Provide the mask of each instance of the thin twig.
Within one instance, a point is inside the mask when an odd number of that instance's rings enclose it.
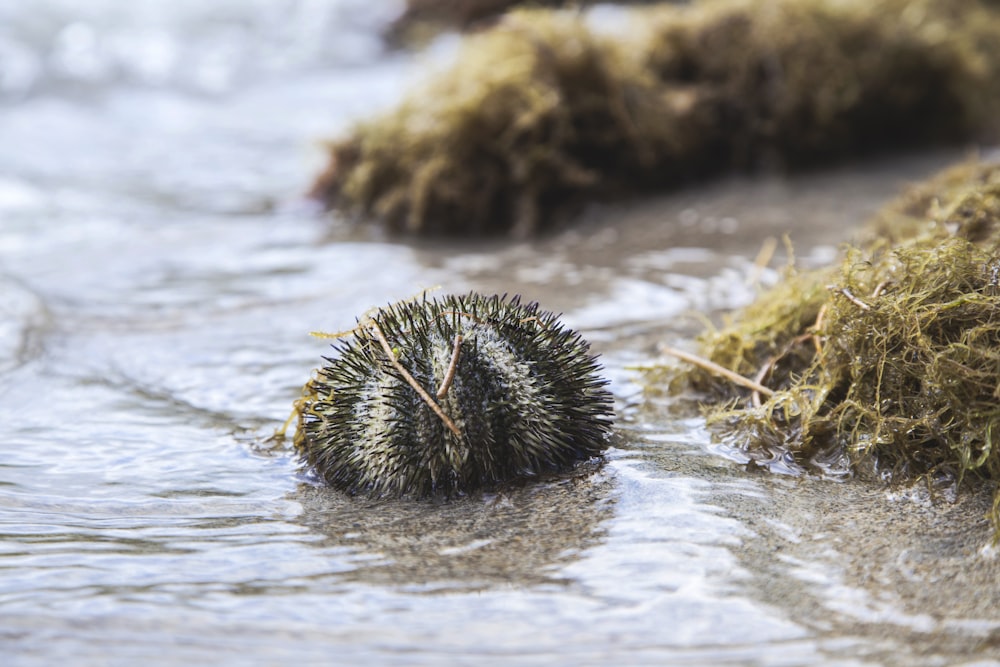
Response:
[[[838,287],[834,285],[828,285],[826,289],[839,293],[853,303],[862,309],[867,311],[871,309],[871,306],[854,295],[845,287]]]
[[[811,328],[813,332],[813,340],[817,355],[822,355],[822,343],[820,335],[824,322],[825,317],[827,310],[827,303],[824,303],[821,307],[818,313],[815,321]]]
[[[455,334],[454,345],[448,369],[439,389],[436,391],[436,396],[439,400],[444,398],[453,381],[455,376],[463,338],[460,334]]]
[[[756,384],[762,385],[763,380],[772,369],[778,358],[774,357],[767,362],[760,370],[753,380]],[[760,392],[755,389],[751,395],[751,401],[754,407],[761,407],[762,402]]]
[[[752,381],[760,385],[768,374],[772,372],[778,361],[791,351],[794,346],[811,339],[817,355],[822,355],[822,345],[819,333],[823,323],[827,309],[827,305],[823,304],[818,312],[815,322],[806,332],[792,339],[780,353],[769,358]],[[761,406],[760,393],[756,389],[751,395],[751,401],[756,408]]]
[[[437,316],[440,317],[446,315],[456,315],[466,317],[472,320],[477,323],[483,322],[474,314],[462,311],[449,310],[439,312]]]
[[[769,397],[775,394],[772,390],[708,360],[668,346],[663,346],[660,351],[694,365],[707,371],[725,378],[736,384],[752,390]]]
[[[461,433],[459,429],[434,400],[420,385],[412,375],[400,364],[379,325],[375,319],[371,319],[369,323],[374,330],[377,338],[392,364],[408,383],[437,415],[451,432],[457,437],[461,438]]]
[[[356,333],[359,327],[355,327],[355,328],[338,332],[331,332],[311,331],[308,335],[320,339],[339,339],[350,335]]]

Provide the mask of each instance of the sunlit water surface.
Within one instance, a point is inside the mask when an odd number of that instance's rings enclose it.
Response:
[[[801,264],[828,261],[850,229],[907,181],[925,176],[955,156],[932,155],[785,180],[729,181],[634,204],[591,208],[575,228],[537,242],[426,243],[388,239],[318,213],[300,197],[322,156],[315,142],[394,102],[428,64],[446,60],[454,40],[442,39],[421,56],[381,53],[376,31],[399,9],[388,2],[87,2],[2,0],[0,4],[0,515],[0,648],[4,665],[357,664],[767,664],[991,664],[1000,643],[1000,585],[982,514],[988,499],[970,494],[949,505],[930,505],[919,489],[886,489],[745,471],[739,454],[713,443],[697,414],[645,388],[633,366],[656,360],[658,343],[685,344],[708,317],[745,302],[776,272],[756,276],[753,259],[764,240],[790,231]],[[600,351],[616,400],[616,443],[605,459],[539,484],[448,502],[380,502],[352,499],[315,485],[286,445],[267,442],[328,347],[307,332],[348,329],[364,310],[439,285],[445,290],[519,293],[565,315]]]

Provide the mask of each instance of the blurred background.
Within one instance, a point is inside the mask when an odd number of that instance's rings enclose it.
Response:
[[[264,664],[698,664],[992,664],[1000,623],[993,600],[997,564],[980,550],[988,540],[984,498],[972,495],[935,514],[920,488],[893,493],[849,482],[747,473],[741,452],[712,440],[698,414],[644,385],[634,366],[657,360],[659,343],[680,344],[776,279],[787,258],[780,242],[772,262],[757,262],[758,251],[789,233],[800,266],[829,263],[851,231],[903,186],[965,156],[965,147],[940,148],[790,175],[731,176],[654,195],[587,206],[560,231],[529,240],[401,239],[321,207],[304,196],[328,157],[323,142],[397,105],[406,91],[453,60],[462,40],[453,27],[487,28],[492,18],[464,8],[445,17],[424,2],[409,2],[411,16],[426,11],[440,27],[401,28],[406,5],[388,0],[88,0],[0,0],[0,647],[5,665]],[[521,294],[559,313],[593,343],[615,395],[618,426],[607,460],[538,484],[439,504],[347,499],[316,484],[287,444],[268,441],[329,347],[308,332],[347,330],[365,310],[432,288]],[[608,28],[625,24],[624,9],[600,4],[590,20]],[[928,583],[950,577],[947,590]]]

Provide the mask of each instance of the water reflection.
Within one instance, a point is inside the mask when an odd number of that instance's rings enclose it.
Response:
[[[416,591],[480,590],[502,585],[529,586],[567,583],[559,568],[578,559],[582,552],[604,540],[606,523],[613,514],[613,478],[599,462],[589,462],[564,475],[495,493],[453,500],[424,502],[373,500],[348,497],[335,490],[303,484],[290,498],[304,507],[297,521],[327,538],[318,544],[326,548],[347,548],[367,558],[355,558],[356,568],[340,575],[346,580],[379,585],[399,586]]]

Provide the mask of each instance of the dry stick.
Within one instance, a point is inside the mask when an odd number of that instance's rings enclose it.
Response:
[[[456,371],[463,338],[460,334],[455,334],[453,350],[448,369],[440,387],[435,394],[438,399],[443,399],[453,381]]]
[[[461,432],[451,419],[447,416],[433,399],[420,385],[416,380],[399,362],[376,320],[371,319],[369,324],[373,327],[377,338],[392,364],[408,383],[437,415],[451,432],[457,437],[461,438]]]
[[[822,355],[822,343],[820,335],[820,332],[824,323],[824,319],[827,311],[827,303],[824,303],[819,310],[817,317],[812,327],[814,345],[817,355]]]
[[[795,337],[781,353],[770,358],[760,370],[753,380],[757,383],[762,383],[763,380],[781,358],[790,351],[793,346],[810,339],[812,340],[817,355],[822,355],[822,345],[819,333],[822,326],[827,309],[827,304],[823,304],[818,312],[817,317],[813,325],[805,333]],[[755,390],[751,395],[752,404],[756,407],[761,407],[760,393]]]
[[[845,287],[838,287],[834,285],[828,285],[827,289],[831,291],[839,293],[857,306],[866,311],[871,309],[871,306],[857,297]]]
[[[814,339],[814,344],[818,346],[817,337],[814,333],[803,333],[790,340],[783,349],[777,354],[768,359],[758,372],[753,381],[761,385],[766,376],[773,370],[777,363],[797,345],[811,339]],[[750,396],[755,407],[760,407],[761,403],[759,392],[755,390]]]
[[[442,311],[438,313],[438,317],[446,315],[454,315],[466,317],[472,320],[477,323],[483,322],[474,314],[462,311],[457,311],[451,310],[449,311]]]
[[[676,349],[668,346],[664,346],[659,350],[664,353],[690,363],[707,371],[723,377],[736,384],[752,390],[769,397],[775,394],[772,390],[708,360]]]
[[[754,383],[761,384],[774,365],[777,361],[777,357],[774,357],[767,362],[760,370],[754,379]],[[754,390],[751,395],[751,401],[754,407],[760,408],[762,406],[760,391]]]

